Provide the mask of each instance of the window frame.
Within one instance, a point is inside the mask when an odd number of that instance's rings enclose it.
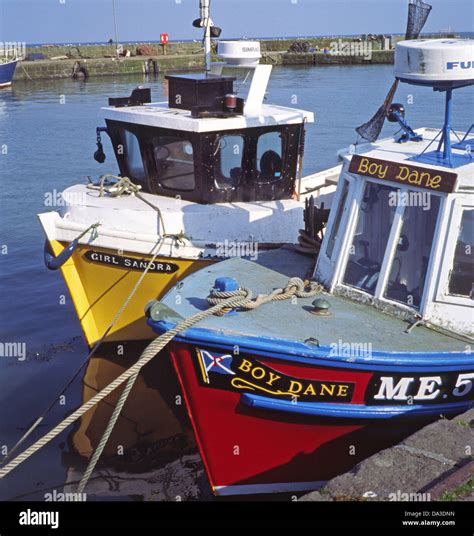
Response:
[[[467,296],[453,295],[449,293],[449,284],[450,274],[453,266],[455,251],[459,235],[461,221],[464,210],[474,210],[474,204],[468,195],[461,194],[454,198],[446,216],[447,221],[446,224],[447,231],[444,242],[444,246],[440,256],[439,262],[441,263],[441,267],[439,279],[435,291],[435,301],[453,305],[473,306],[473,299]]]
[[[363,290],[344,283],[343,279],[349,258],[349,250],[353,241],[358,221],[359,209],[367,182],[389,186],[403,193],[419,190],[397,185],[387,181],[373,179],[366,177],[354,176],[353,179],[358,179],[358,183],[352,191],[352,200],[350,189],[346,201],[346,205],[350,205],[347,216],[347,222],[341,221],[339,232],[341,236],[339,247],[333,250],[333,256],[337,258],[331,290],[338,289],[350,289],[351,293],[364,299],[369,298],[383,304],[395,305],[403,310],[422,313],[426,309],[432,283],[433,266],[436,262],[437,245],[440,239],[439,233],[442,223],[446,198],[445,194],[429,191],[430,195],[440,196],[440,202],[434,230],[434,239],[432,245],[424,284],[419,306],[408,305],[385,297],[384,293],[388,282],[393,261],[399,241],[400,233],[404,222],[403,217],[406,207],[402,204],[397,204],[386,247],[374,295]],[[341,228],[345,234],[342,238]],[[466,300],[470,298],[463,298],[464,305]]]
[[[253,167],[254,171],[254,176],[250,177],[251,181],[257,184],[262,185],[266,185],[275,184],[283,180],[285,175],[287,154],[287,132],[281,129],[273,129],[261,133],[255,136],[255,141],[254,139],[255,147],[255,159]],[[280,177],[274,180],[266,181],[262,181],[257,179],[257,175],[261,172],[258,169],[258,164],[257,159],[259,143],[261,137],[276,133],[280,136],[281,140],[281,173]]]
[[[213,178],[214,184],[217,189],[223,191],[227,190],[231,190],[237,188],[246,180],[247,170],[245,166],[245,156],[247,148],[248,140],[244,133],[232,133],[226,132],[217,135],[214,144],[215,156],[222,149],[218,147],[222,139],[228,137],[240,137],[242,140],[241,167],[240,165],[242,171],[240,179],[234,184],[227,183],[227,185],[223,186],[219,185],[217,178],[217,174],[224,176],[221,172],[221,161],[219,162],[219,166],[215,165],[214,169]]]
[[[120,134],[120,139],[124,149],[123,154],[124,163],[127,170],[127,176],[140,184],[149,185],[149,175],[148,170],[146,164],[146,158],[144,158],[144,151],[141,144],[139,136],[132,130],[125,127],[122,127]],[[128,155],[128,143],[126,140],[127,133],[135,138],[137,144],[141,159],[143,170],[144,175],[143,180],[135,177],[131,174]]]
[[[152,137],[149,142],[151,153],[156,174],[156,182],[158,187],[163,190],[171,192],[182,192],[184,193],[195,192],[198,186],[197,184],[196,169],[196,153],[195,146],[192,139],[186,137],[173,134],[161,134]],[[176,141],[180,140],[180,141],[189,143],[192,148],[192,163],[194,179],[193,188],[172,188],[163,184],[162,179],[160,176],[156,159],[155,149],[156,148],[154,140],[159,138],[176,138]]]

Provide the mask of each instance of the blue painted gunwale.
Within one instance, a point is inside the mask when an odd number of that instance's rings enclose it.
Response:
[[[369,356],[346,357],[330,355],[331,347],[327,346],[314,346],[286,339],[246,336],[203,328],[191,327],[177,336],[172,340],[192,345],[209,347],[224,352],[232,352],[235,345],[239,346],[240,353],[301,363],[324,367],[350,369],[366,371],[388,371],[396,373],[413,372],[442,372],[474,370],[474,355],[463,352],[405,352],[375,351]],[[156,322],[148,318],[147,323],[158,334],[164,333],[175,327],[175,323],[162,320]]]
[[[453,402],[442,404],[369,406],[360,404],[305,402],[292,403],[291,401],[261,396],[247,393],[242,393],[240,399],[243,404],[251,408],[275,411],[309,416],[356,419],[383,419],[401,417],[411,417],[415,418],[437,416],[444,414],[464,412],[474,406],[474,401],[468,400],[461,402]]]

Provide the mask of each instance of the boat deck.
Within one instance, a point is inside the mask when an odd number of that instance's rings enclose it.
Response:
[[[317,339],[320,347],[343,343],[371,343],[373,352],[415,352],[465,352],[466,342],[421,326],[413,328],[409,334],[405,332],[408,325],[406,321],[382,312],[372,307],[355,302],[343,297],[322,293],[331,305],[331,315],[326,317],[317,316],[310,313],[312,299],[298,299],[296,305],[290,300],[268,303],[255,310],[241,312],[223,317],[210,317],[197,324],[196,329],[203,328],[217,332],[222,336],[280,339],[304,344],[309,338]],[[179,287],[172,289],[163,301],[183,317],[187,317],[208,308],[206,298],[216,278],[222,276],[235,278],[241,286],[251,289],[254,294],[270,292],[274,288],[285,286],[289,278],[295,276],[304,278],[311,270],[314,260],[287,249],[262,252],[256,262],[238,258],[230,259],[204,269],[185,279]],[[181,303],[177,305],[176,295],[181,295]]]

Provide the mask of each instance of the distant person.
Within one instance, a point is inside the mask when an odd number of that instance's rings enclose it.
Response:
[[[113,44],[113,40],[111,37],[108,41],[108,44],[111,45]]]

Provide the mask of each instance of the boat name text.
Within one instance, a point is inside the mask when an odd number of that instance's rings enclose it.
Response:
[[[131,270],[144,271],[150,262],[146,259],[141,259],[108,253],[104,253],[93,250],[89,250],[85,252],[84,257],[91,262],[95,263],[108,265]],[[175,272],[179,269],[178,265],[170,262],[156,261],[150,264],[149,272],[156,273],[171,274]]]
[[[352,159],[349,166],[349,172],[374,178],[384,180],[395,182],[406,186],[423,188],[438,192],[451,193],[454,191],[457,177],[456,173],[441,171],[382,160],[373,158],[363,157],[359,155],[353,155]]]

